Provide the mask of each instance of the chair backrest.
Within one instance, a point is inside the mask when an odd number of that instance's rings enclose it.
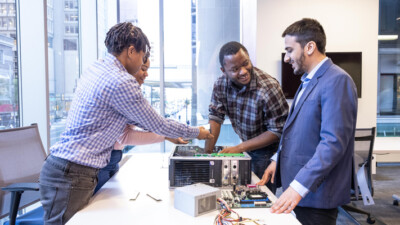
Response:
[[[371,167],[373,150],[374,146],[375,134],[375,127],[371,127],[373,128],[364,128],[356,129],[355,136],[355,166],[356,172],[365,162],[365,167],[367,171],[366,178],[367,178],[368,188],[369,188],[372,195],[373,195],[373,189],[372,174]]]
[[[40,171],[46,156],[45,150],[40,137],[37,124],[33,124],[30,126],[10,129],[0,130],[0,187],[4,187],[14,183],[31,182],[38,182]],[[10,207],[10,201],[11,193],[0,190],[0,218],[6,217],[9,213]],[[38,201],[39,199],[39,192],[27,192],[22,195],[20,205],[20,209]]]

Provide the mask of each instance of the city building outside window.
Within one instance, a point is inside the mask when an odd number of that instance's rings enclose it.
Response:
[[[400,32],[400,2],[391,0],[380,0],[379,17],[379,39],[378,76],[378,85],[377,136],[387,137],[396,136],[400,136],[400,42],[399,38]]]
[[[18,60],[17,38],[16,19],[16,12],[15,14],[16,5],[15,1],[8,1],[5,3],[1,3],[0,6],[0,129],[4,129],[18,127],[20,126],[20,120],[19,87]]]
[[[75,89],[79,78],[80,65],[79,56],[79,0],[58,0],[54,1],[50,0],[47,4],[48,50],[49,90],[50,124],[50,145],[54,144],[60,139],[60,134],[64,131],[66,120]]]

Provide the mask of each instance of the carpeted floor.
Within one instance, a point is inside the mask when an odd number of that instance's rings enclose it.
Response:
[[[388,165],[390,164],[379,164],[377,168],[377,174],[373,176],[374,190],[374,194],[373,198],[375,202],[375,205],[369,206],[364,206],[362,200],[354,203],[360,208],[372,213],[376,220],[375,225],[400,225],[400,206],[393,206],[393,200],[392,195],[395,194],[400,195],[400,164]],[[348,218],[342,213],[339,212],[337,221],[337,225],[351,225],[356,224]],[[351,213],[358,221],[361,224],[368,224],[366,221],[367,217],[366,215]],[[282,193],[282,189],[277,189],[277,197]]]
[[[373,177],[374,190],[374,194],[373,198],[375,202],[375,205],[367,206],[363,205],[362,201],[356,202],[357,207],[363,209],[372,213],[376,220],[375,224],[378,225],[384,224],[391,225],[400,225],[400,206],[393,205],[393,200],[392,195],[395,194],[400,195],[400,164],[378,164],[377,173]],[[351,224],[355,224],[345,217],[343,214],[339,214],[337,225]],[[358,220],[360,224],[368,224],[366,221],[367,216],[354,213],[351,214]]]

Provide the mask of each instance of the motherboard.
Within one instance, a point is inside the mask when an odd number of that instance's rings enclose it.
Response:
[[[272,203],[268,197],[267,193],[261,190],[259,186],[255,185],[234,185],[232,189],[224,189],[226,188],[221,189],[221,198],[227,203],[230,208],[270,208],[272,205]]]

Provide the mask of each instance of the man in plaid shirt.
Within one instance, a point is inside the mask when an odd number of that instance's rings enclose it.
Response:
[[[260,179],[269,164],[271,157],[277,150],[282,130],[288,114],[288,105],[278,82],[278,81],[263,71],[253,66],[251,62],[246,48],[241,44],[237,42],[228,42],[220,49],[219,58],[223,75],[215,82],[209,109],[209,122],[214,139],[206,140],[205,148],[207,152],[211,152],[215,145],[219,136],[221,125],[224,121],[226,114],[229,118],[233,128],[243,142],[238,145],[224,149],[219,153],[235,153],[248,152],[252,159],[251,164],[253,171]],[[276,188],[273,184],[269,183],[267,185],[274,193]]]

